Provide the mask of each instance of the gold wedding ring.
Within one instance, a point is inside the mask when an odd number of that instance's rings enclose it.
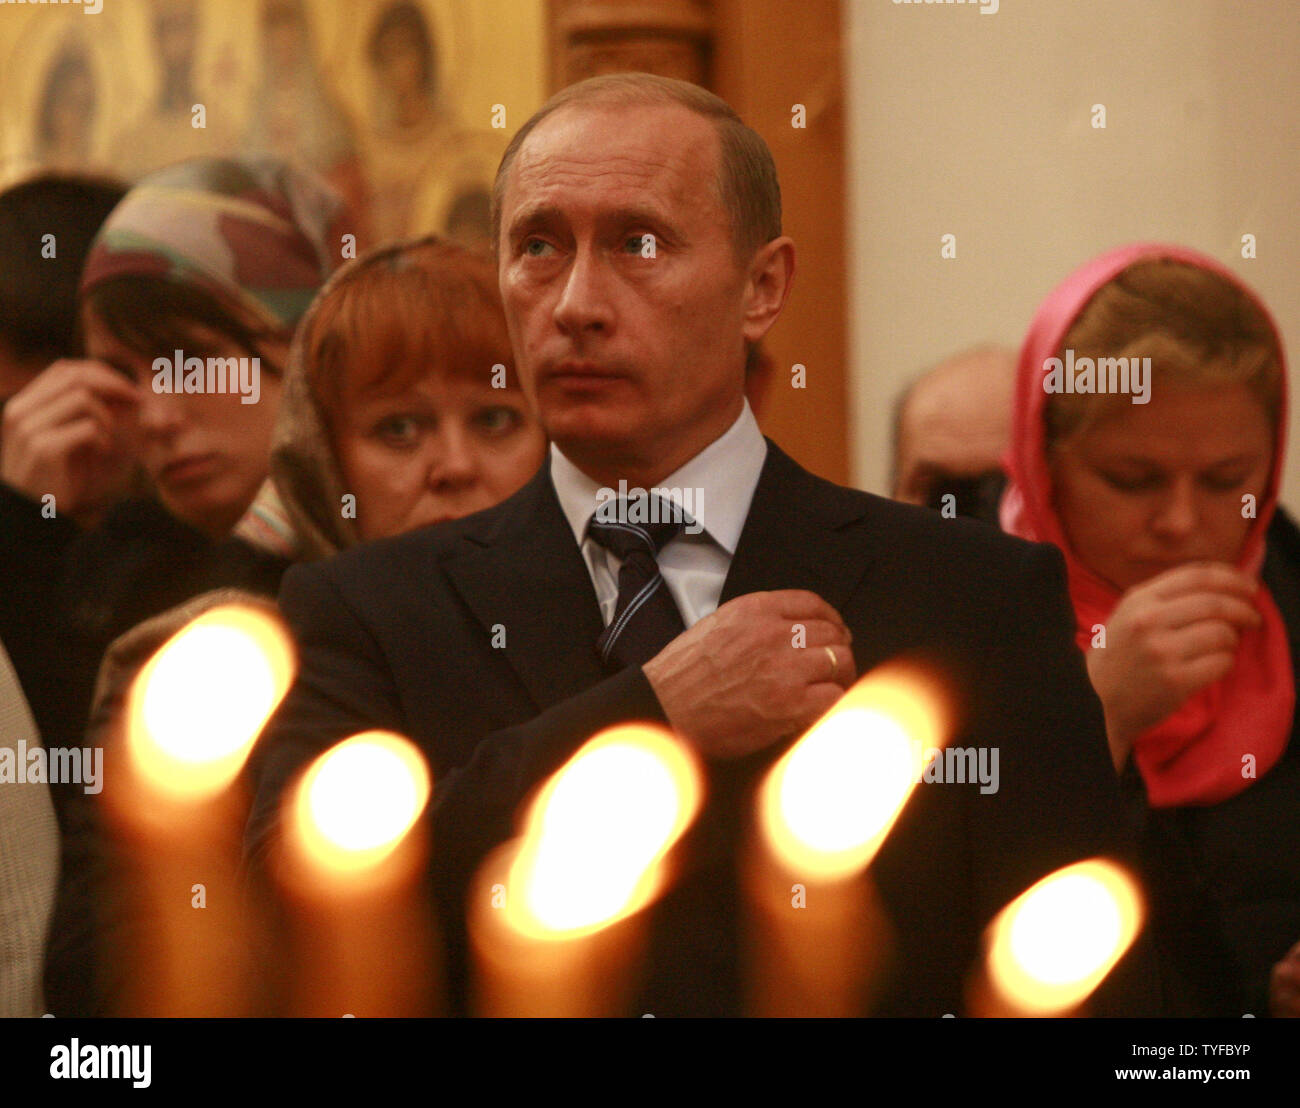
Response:
[[[831,671],[828,680],[835,680],[838,670],[838,659],[834,649],[828,645],[823,647],[828,656],[831,666]]]

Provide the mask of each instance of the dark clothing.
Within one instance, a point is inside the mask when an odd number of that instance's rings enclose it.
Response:
[[[1177,1014],[1233,1017],[1266,1015],[1270,969],[1300,940],[1300,742],[1294,720],[1288,747],[1273,768],[1236,796],[1212,806],[1148,810],[1143,848],[1152,877],[1157,920],[1156,935],[1177,994],[1173,1001]],[[1269,529],[1262,577],[1280,611],[1287,629],[1293,667],[1300,661],[1300,529],[1279,509]],[[1140,779],[1129,778],[1142,803]]]
[[[800,587],[817,593],[844,615],[859,673],[904,654],[923,654],[947,674],[964,711],[952,744],[999,749],[1000,788],[985,796],[976,784],[920,784],[871,870],[896,931],[898,957],[875,1012],[930,1016],[964,1011],[963,987],[986,923],[1008,902],[1053,869],[1096,854],[1131,859],[1136,849],[1107,752],[1101,711],[1076,648],[1059,552],[964,522],[820,481],[771,445],[720,602],[754,591]],[[545,467],[515,497],[486,512],[355,549],[326,562],[296,567],[285,576],[280,607],[299,638],[300,676],[258,749],[258,789],[249,836],[250,853],[260,859],[269,843],[281,792],[296,769],[341,737],[372,727],[409,734],[428,755],[435,775],[433,876],[454,1006],[465,1003],[465,886],[486,852],[512,835],[519,801],[602,727],[629,720],[665,721],[663,711],[639,665],[608,676],[594,648],[603,624],[591,580]],[[776,747],[737,762],[710,765],[709,805],[683,844],[684,872],[653,913],[649,978],[633,1011],[658,1014],[733,1014],[740,1011],[736,863],[753,783],[780,751]],[[1096,997],[1096,1011],[1151,1011],[1148,954],[1141,943]]]
[[[999,501],[1006,485],[1005,474],[996,469],[970,477],[938,476],[930,488],[925,503],[926,507],[942,512],[949,508],[948,515],[960,515],[998,526]],[[952,500],[945,502],[946,496],[951,496]]]
[[[101,527],[85,533],[63,517],[45,518],[40,505],[0,483],[0,639],[6,643],[46,748],[83,747],[96,677],[105,651],[115,638],[140,623],[202,593],[227,585],[272,597],[289,562],[233,538],[216,544],[168,514],[154,499],[128,499],[110,511]],[[50,939],[45,986],[47,1009],[57,1016],[103,1014],[93,993],[92,947],[96,933],[103,846],[97,826],[97,798],[73,783],[51,785],[62,837],[62,875]]]
[[[101,527],[85,533],[63,517],[43,518],[42,506],[0,483],[0,634],[6,642],[38,727],[47,746],[63,740],[79,746],[83,734],[99,664],[110,642],[130,628],[203,592],[228,585],[273,596],[288,562],[234,539],[215,544],[168,513],[157,501],[143,497],[123,502],[111,510]]]

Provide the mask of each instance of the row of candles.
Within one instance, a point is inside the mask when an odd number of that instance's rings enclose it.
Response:
[[[263,926],[241,884],[239,858],[247,801],[237,784],[256,739],[292,682],[295,654],[281,623],[268,611],[235,605],[211,609],[174,636],[140,671],[127,702],[122,777],[111,792],[111,818],[135,863],[137,905],[153,922],[148,948],[136,950],[129,1015],[252,1015],[253,939]],[[542,786],[529,805],[520,835],[486,858],[469,899],[475,1011],[488,1016],[613,1015],[627,1011],[646,944],[647,909],[672,881],[674,848],[704,805],[704,774],[691,748],[664,728],[627,724],[597,734]],[[949,725],[942,688],[919,670],[890,665],[867,674],[773,766],[759,788],[752,840],[742,864],[746,911],[746,1010],[755,1015],[838,1016],[860,1014],[888,943],[888,924],[871,882],[870,865],[921,777],[925,756],[944,747]],[[431,847],[424,818],[433,785],[423,754],[401,735],[367,731],[336,744],[307,767],[284,797],[274,874],[290,924],[290,1011],[305,1016],[394,1016],[437,1010],[438,942],[421,878]],[[969,1009],[981,1015],[1077,1015],[1142,927],[1142,898],[1131,875],[1111,861],[1093,858],[1050,874],[1005,907],[988,927],[983,961],[970,974]]]

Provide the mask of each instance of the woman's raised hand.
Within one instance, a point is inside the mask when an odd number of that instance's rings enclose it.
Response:
[[[90,527],[120,494],[135,463],[135,426],[138,407],[137,386],[102,362],[80,359],[61,359],[51,365],[5,404],[0,439],[0,481],[36,501],[53,494],[55,513]]]
[[[1225,563],[1199,562],[1175,567],[1126,591],[1106,624],[1105,646],[1087,651],[1089,676],[1103,704],[1112,757],[1117,769],[1125,764],[1137,735],[1168,717],[1194,693],[1231,673],[1241,632],[1259,626],[1263,619],[1251,601],[1259,584],[1248,575]]]

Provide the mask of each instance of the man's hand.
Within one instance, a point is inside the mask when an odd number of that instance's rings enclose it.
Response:
[[[1300,1017],[1300,943],[1297,943],[1282,960],[1275,964],[1270,975],[1269,1004],[1271,1014],[1277,1017]]]
[[[1168,717],[1199,689],[1226,676],[1232,670],[1241,631],[1259,626],[1263,619],[1251,601],[1258,587],[1254,580],[1229,565],[1218,563],[1192,563],[1165,572],[1125,592],[1106,625],[1106,645],[1086,652],[1089,676],[1103,704],[1113,760],[1118,770],[1126,762],[1137,735]]]
[[[838,613],[817,595],[799,589],[749,594],[731,600],[672,641],[642,668],[673,727],[687,737],[706,758],[741,757],[806,729],[830,707],[857,678],[849,631]]]
[[[135,428],[138,400],[135,385],[101,362],[65,359],[55,362],[5,404],[0,440],[0,480],[34,500],[53,493],[57,512],[84,526],[91,526],[123,491],[135,462]]]

